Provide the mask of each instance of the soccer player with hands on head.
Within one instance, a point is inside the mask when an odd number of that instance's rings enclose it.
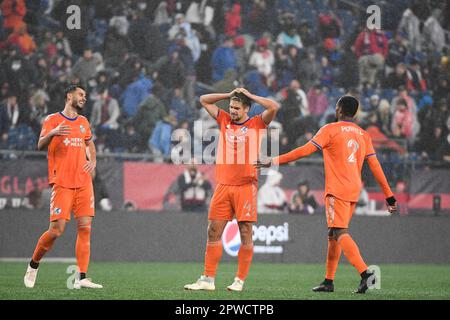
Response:
[[[217,93],[200,96],[200,102],[206,110],[218,123],[220,130],[220,135],[216,160],[216,176],[217,186],[211,201],[208,216],[209,220],[205,256],[204,271],[197,282],[183,286],[189,290],[215,290],[215,281],[216,271],[223,251],[221,238],[226,224],[235,217],[238,223],[241,240],[238,256],[238,269],[233,283],[226,288],[231,291],[242,291],[245,280],[248,274],[253,254],[253,224],[257,219],[257,171],[252,165],[258,158],[261,140],[268,125],[275,117],[279,107],[275,101],[255,95],[243,88],[236,88],[232,92],[223,94]],[[265,109],[261,114],[250,118],[248,114],[250,110],[252,101],[261,105]],[[219,101],[229,99],[229,112],[220,109],[214,104]]]
[[[357,245],[348,232],[348,227],[361,191],[362,184],[361,179],[361,171],[365,159],[385,195],[388,210],[392,215],[396,210],[396,200],[390,188],[381,166],[376,156],[369,134],[352,121],[359,107],[359,101],[351,96],[343,96],[338,100],[335,111],[337,122],[328,124],[322,127],[308,143],[292,151],[274,158],[259,159],[254,166],[258,169],[270,167],[272,165],[280,165],[303,158],[319,150],[323,152],[325,172],[325,205],[328,228],[328,250],[326,264],[326,273],[325,280],[317,287],[312,290],[316,292],[334,292],[334,286],[333,281],[340,257],[342,251],[361,276],[361,282],[355,293],[365,293],[374,277],[362,258]]]

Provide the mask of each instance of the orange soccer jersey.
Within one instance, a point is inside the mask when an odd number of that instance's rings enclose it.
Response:
[[[211,201],[208,217],[211,220],[232,220],[234,215],[238,221],[257,221],[257,171],[252,165],[257,159],[264,130],[267,126],[262,119],[261,115],[253,117],[242,123],[236,123],[232,122],[230,115],[223,110],[219,110],[217,121],[221,130],[218,146],[218,150],[216,160],[216,179],[218,183]]]
[[[74,118],[68,118],[60,112],[49,115],[44,121],[40,137],[45,136],[53,129],[63,122],[71,127],[70,134],[63,136],[54,136],[51,141],[48,147],[48,162],[49,184],[61,186],[65,188],[77,188],[86,187],[91,182],[91,177],[83,168],[87,161],[86,156],[86,141],[90,140],[92,136],[88,120],[83,116],[80,115]]]
[[[234,123],[228,113],[219,109],[217,119],[220,129],[220,136],[216,161],[216,178],[218,184],[231,185],[241,185],[257,181],[257,171],[252,164],[257,160],[263,135],[267,126],[262,119],[261,115],[255,116],[242,123]]]
[[[365,159],[376,155],[369,134],[353,122],[343,121],[329,124],[321,128],[311,141],[317,148],[323,151],[324,164],[325,170],[325,195],[332,195],[344,201],[354,202],[358,201],[362,185],[361,178],[361,171]]]

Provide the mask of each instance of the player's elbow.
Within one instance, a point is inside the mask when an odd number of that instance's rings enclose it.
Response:
[[[205,95],[201,95],[199,100],[202,105],[206,104],[206,99]]]
[[[276,102],[273,102],[272,106],[271,104],[271,110],[272,108],[275,112],[279,112],[278,111],[280,108],[280,104]]]

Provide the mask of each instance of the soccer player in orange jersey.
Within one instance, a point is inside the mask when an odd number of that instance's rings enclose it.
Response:
[[[79,114],[82,110],[86,101],[86,92],[81,86],[71,85],[66,90],[66,102],[64,110],[58,113],[50,114],[44,121],[38,144],[38,150],[48,147],[48,165],[49,183],[52,188],[50,207],[50,227],[39,239],[31,260],[28,266],[24,279],[25,286],[30,288],[34,287],[40,260],[51,248],[57,238],[61,236],[64,231],[66,223],[69,219],[72,211],[77,221],[76,259],[80,277],[74,282],[74,288],[102,288],[102,286],[94,283],[86,277],[90,256],[90,244],[91,224],[94,213],[94,195],[91,175],[96,167],[96,150],[92,138],[89,122],[85,117]]]
[[[325,172],[325,201],[328,230],[328,250],[326,264],[326,273],[325,280],[317,287],[312,290],[316,292],[334,292],[333,281],[342,250],[349,261],[357,270],[361,276],[361,282],[355,293],[365,293],[374,278],[361,256],[358,247],[348,232],[348,227],[361,191],[361,172],[364,160],[367,160],[369,166],[377,181],[381,187],[386,198],[388,211],[393,214],[396,210],[396,201],[377,158],[369,134],[351,121],[358,110],[359,101],[351,96],[342,96],[336,104],[336,114],[337,122],[325,125],[318,132],[308,143],[290,152],[271,159],[259,159],[254,167],[259,168],[268,167],[272,165],[284,164],[307,156],[318,150],[323,152]]]
[[[264,130],[275,117],[279,107],[275,101],[252,94],[243,88],[238,88],[229,93],[221,94],[209,94],[201,96],[200,101],[202,105],[206,110],[217,122],[221,131],[216,158],[216,175],[217,185],[212,198],[208,215],[209,222],[203,274],[195,283],[186,285],[184,289],[193,290],[215,290],[214,280],[217,268],[222,255],[222,244],[221,239],[226,223],[236,217],[238,223],[241,240],[241,244],[238,254],[238,269],[233,283],[227,289],[231,291],[242,291],[244,282],[248,274],[253,254],[252,226],[257,219],[257,171],[252,165],[258,157],[261,140],[264,134]],[[264,113],[250,118],[248,114],[252,100],[265,108]],[[229,98],[229,113],[218,108],[215,103]]]

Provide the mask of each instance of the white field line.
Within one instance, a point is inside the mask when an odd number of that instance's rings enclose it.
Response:
[[[76,263],[76,258],[74,257],[62,257],[58,258],[50,257],[48,258],[44,258],[40,261],[46,263]],[[31,258],[27,258],[9,257],[0,257],[0,262],[29,262]]]

